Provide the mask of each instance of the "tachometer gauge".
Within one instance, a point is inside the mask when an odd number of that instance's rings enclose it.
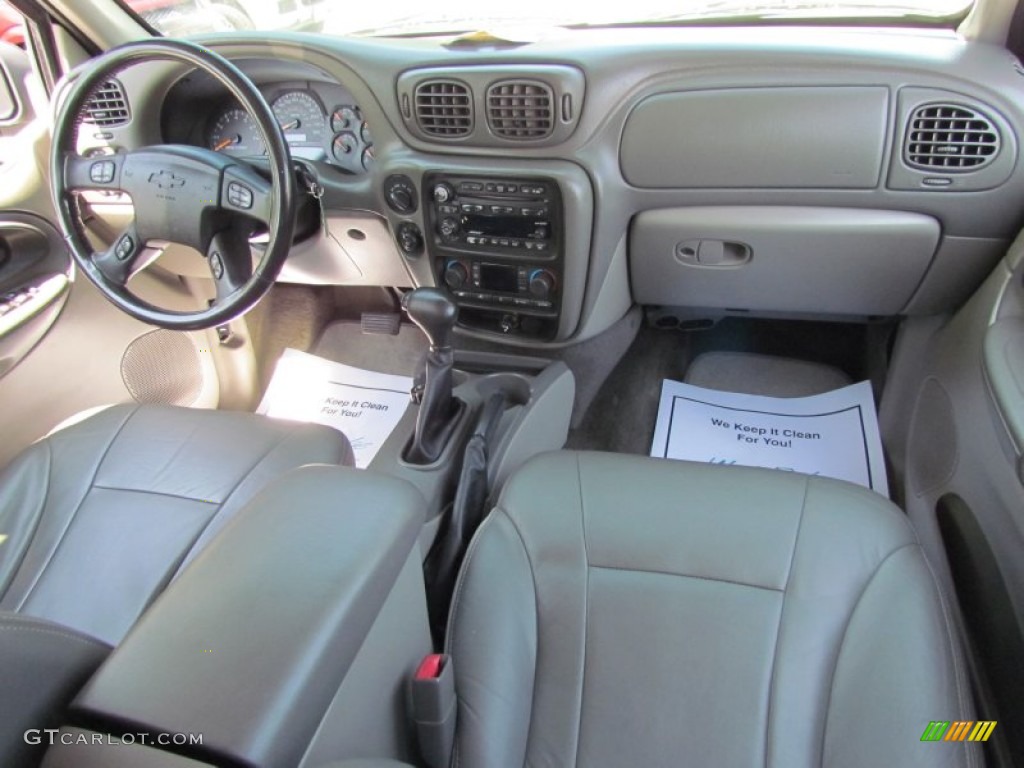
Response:
[[[213,123],[208,131],[207,146],[216,151],[239,156],[265,155],[265,145],[255,123],[247,112],[239,108],[232,108],[222,113]]]
[[[326,117],[318,101],[306,91],[293,91],[284,94],[274,101],[272,110],[280,125],[286,140],[291,147],[324,147],[327,139]]]

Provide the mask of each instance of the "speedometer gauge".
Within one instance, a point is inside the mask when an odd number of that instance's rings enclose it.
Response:
[[[237,156],[265,155],[265,145],[255,123],[247,112],[239,108],[232,108],[222,112],[209,128],[206,145],[213,150]]]
[[[286,140],[291,147],[325,147],[327,137],[326,116],[319,102],[310,94],[304,91],[292,91],[284,94],[274,101],[272,107],[273,112],[280,125]]]

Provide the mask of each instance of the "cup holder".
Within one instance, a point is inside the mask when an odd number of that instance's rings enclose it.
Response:
[[[477,384],[478,390],[485,400],[495,393],[499,392],[505,395],[506,401],[506,407],[521,406],[528,404],[531,398],[531,388],[529,378],[518,373],[501,372],[486,375],[480,378]]]

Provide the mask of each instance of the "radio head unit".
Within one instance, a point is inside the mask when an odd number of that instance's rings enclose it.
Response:
[[[430,173],[425,176],[424,195],[428,229],[427,239],[439,284],[446,286],[460,306],[460,323],[478,329],[534,337],[540,339],[553,338],[557,331],[561,302],[563,215],[560,191],[556,181],[547,178],[491,177]]]

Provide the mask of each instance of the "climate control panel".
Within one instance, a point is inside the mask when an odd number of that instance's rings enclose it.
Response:
[[[446,287],[460,306],[460,324],[482,330],[546,339],[556,336],[561,307],[563,262],[562,243],[562,210],[559,186],[552,180],[543,178],[489,177],[432,173],[424,178],[423,202],[428,232],[425,238],[434,261],[438,283]]]

